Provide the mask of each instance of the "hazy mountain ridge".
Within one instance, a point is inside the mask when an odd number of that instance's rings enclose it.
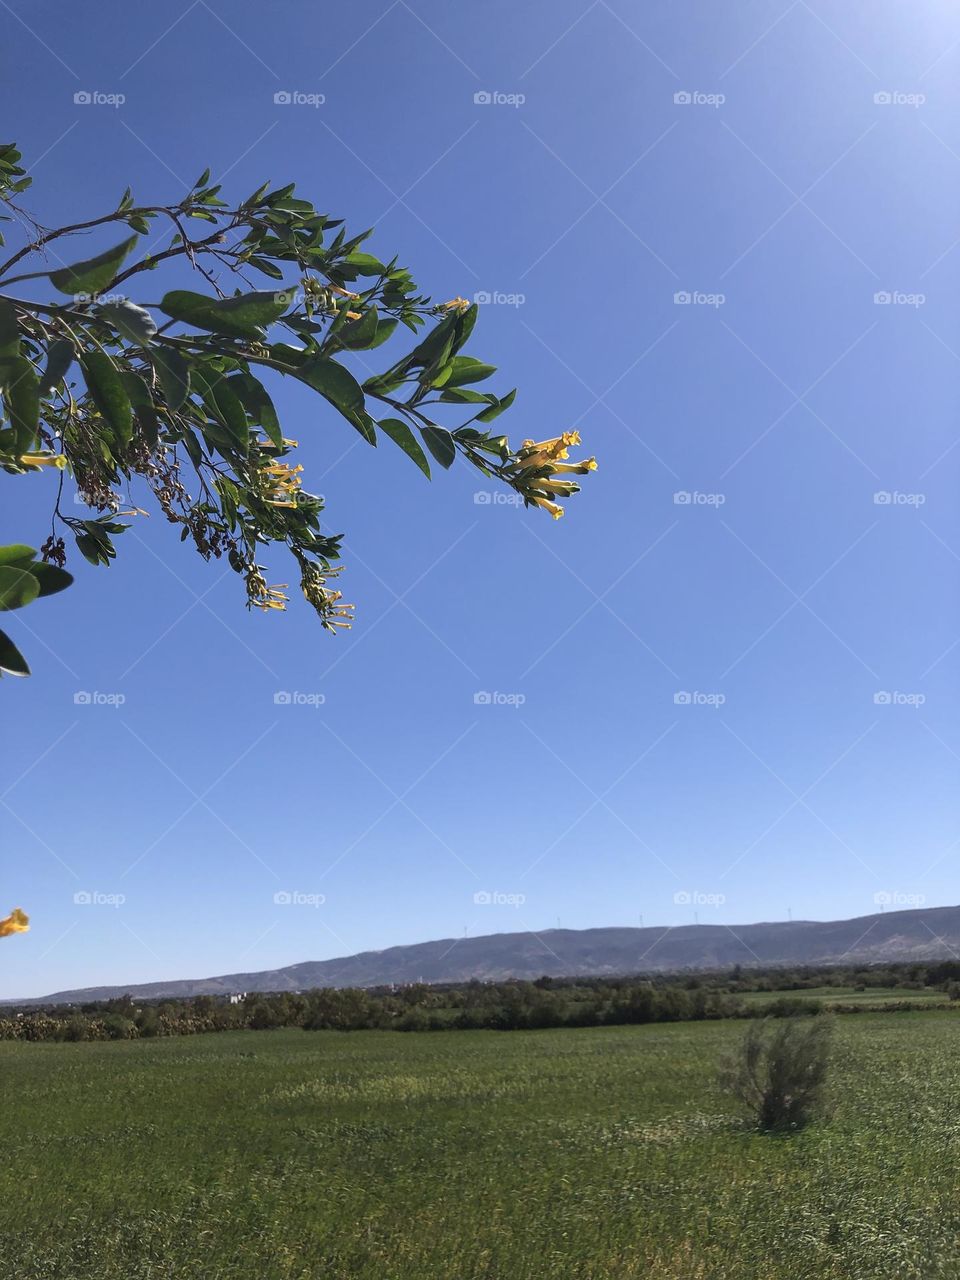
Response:
[[[292,991],[320,987],[373,986],[414,982],[452,982],[550,976],[599,976],[760,965],[864,963],[955,958],[960,950],[960,905],[889,912],[832,922],[794,921],[727,926],[698,924],[672,927],[613,927],[578,930],[551,929],[537,933],[503,933],[398,946],[324,961],[304,962],[273,970],[143,984],[105,986],[58,992],[21,1003],[75,1002],[108,998],[126,993],[145,999],[259,991]]]

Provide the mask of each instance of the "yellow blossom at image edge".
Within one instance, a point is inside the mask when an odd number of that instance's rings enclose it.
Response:
[[[15,933],[21,933],[29,930],[29,918],[19,907],[14,909],[7,917],[0,921],[0,937],[5,937]]]

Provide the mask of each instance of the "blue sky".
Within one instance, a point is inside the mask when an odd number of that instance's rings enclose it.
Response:
[[[2,901],[32,914],[32,932],[4,945],[0,995],[265,968],[442,936],[611,924],[713,922],[868,914],[881,902],[941,904],[957,901],[960,611],[958,239],[960,14],[946,3],[846,5],[784,0],[445,4],[420,0],[328,6],[211,0],[156,6],[11,1],[3,6],[3,133],[19,141],[35,176],[28,207],[49,225],[103,213],[129,184],[140,201],[174,201],[207,164],[233,195],[285,180],[357,229],[376,224],[373,251],[400,259],[434,298],[487,295],[470,351],[500,366],[499,386],[521,388],[504,426],[516,440],[576,426],[601,465],[561,520],[475,499],[485,484],[464,466],[427,484],[396,449],[370,450],[308,394],[272,388],[333,529],[345,531],[346,596],[359,604],[356,629],[331,641],[304,604],[284,615],[248,616],[239,579],[183,549],[156,514],[125,535],[109,571],[72,558],[76,587],[8,618],[36,674],[3,684]],[[5,481],[0,541],[43,541],[51,479]],[[81,91],[125,97],[121,106],[74,103]],[[321,106],[274,103],[281,91],[325,97]],[[125,699],[76,704],[78,692]],[[477,706],[476,692],[515,695]]]

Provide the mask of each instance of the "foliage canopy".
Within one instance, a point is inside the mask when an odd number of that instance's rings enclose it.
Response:
[[[350,235],[343,224],[295,194],[294,185],[260,188],[235,204],[225,201],[206,171],[179,203],[138,206],[128,189],[110,213],[55,229],[40,228],[16,203],[30,182],[14,144],[0,145],[0,205],[26,230],[25,243],[0,265],[0,468],[14,476],[50,467],[59,473],[50,536],[39,551],[20,544],[0,549],[0,610],[15,609],[68,586],[65,533],[90,564],[109,565],[128,517],[145,514],[130,491],[135,476],[146,482],[164,515],[205,559],[224,557],[245,582],[247,605],[269,611],[286,608],[285,584],[269,585],[260,562],[264,547],[283,544],[294,558],[302,592],[329,632],[351,625],[352,610],[335,587],[342,538],[321,526],[324,501],[303,488],[295,441],[285,434],[262,374],[294,379],[315,391],[371,447],[386,437],[429,479],[432,464],[448,469],[458,456],[556,517],[596,461],[566,462],[576,431],[514,448],[493,423],[514,402],[515,389],[501,395],[480,388],[497,370],[465,352],[479,309],[458,297],[434,306],[395,259],[385,262],[361,248],[372,232]],[[153,289],[158,301],[134,301],[127,293],[167,264],[192,267],[201,289]],[[361,381],[345,361],[354,353],[372,353],[408,330],[416,339],[379,372]],[[103,227],[117,231],[109,248],[82,261],[61,258],[62,239]],[[27,664],[11,640],[0,631],[0,673],[28,675]],[[72,478],[85,513],[64,509],[64,477]],[[22,298],[11,287],[42,280],[46,300]]]

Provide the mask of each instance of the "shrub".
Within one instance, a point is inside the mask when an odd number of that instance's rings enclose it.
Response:
[[[784,1018],[790,1018],[819,1015],[823,1009],[822,1002],[814,998],[798,996],[781,996],[765,1005],[761,1012],[761,1017]]]
[[[832,1024],[825,1016],[813,1018],[765,1020],[752,1023],[724,1074],[726,1085],[748,1109],[759,1130],[772,1133],[796,1132],[806,1126],[822,1105],[825,1083],[829,1067]]]

